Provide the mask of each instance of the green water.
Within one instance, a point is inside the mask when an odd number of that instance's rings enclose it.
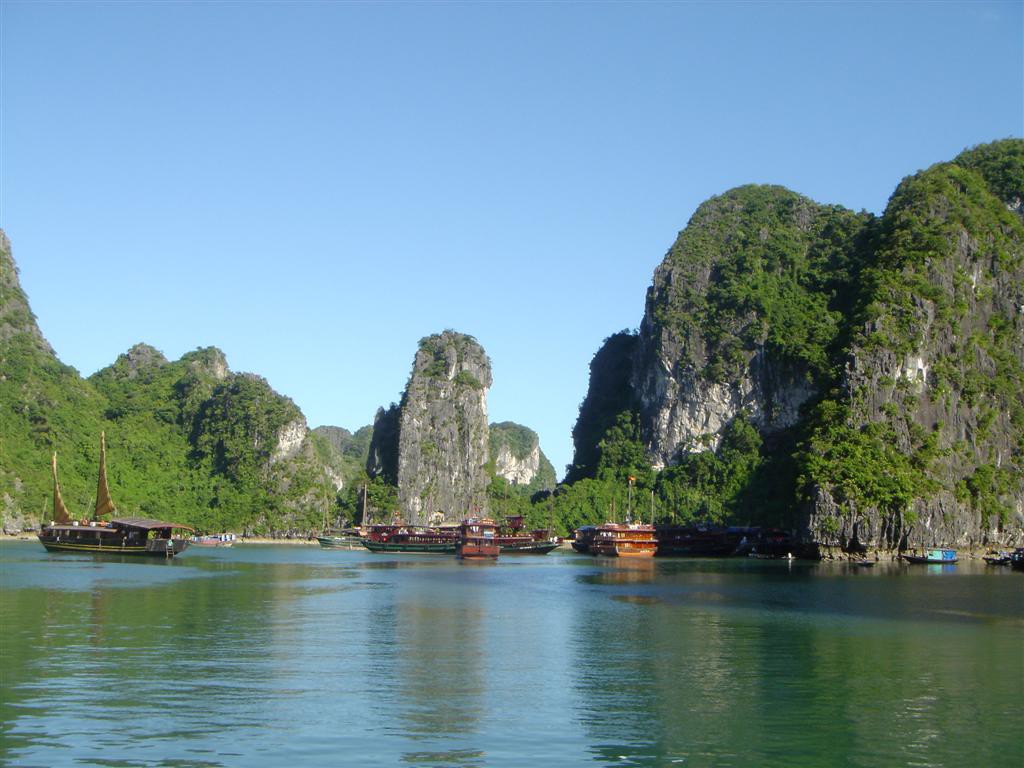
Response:
[[[403,556],[249,544],[221,550],[191,550],[173,562],[95,560],[88,556],[47,554],[37,543],[0,543],[0,695],[0,763],[13,766],[373,766],[675,765],[690,766],[957,766],[1024,763],[1024,574],[968,563],[945,567],[885,565],[859,570],[837,565],[727,560],[614,561],[563,553],[471,565],[446,556]]]

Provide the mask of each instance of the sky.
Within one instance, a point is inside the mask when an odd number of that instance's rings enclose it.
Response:
[[[1024,3],[644,3],[0,2],[0,218],[41,330],[63,361],[88,376],[140,341],[174,359],[197,347],[219,346],[233,371],[255,372],[300,406],[311,427],[326,424],[355,429],[372,423],[376,409],[401,398],[420,338],[449,328],[476,337],[492,361],[489,420],[521,423],[535,430],[560,477],[572,457],[571,432],[588,385],[589,363],[607,335],[639,326],[653,272],[700,202],[740,184],[779,183],[817,201],[880,213],[900,179],[979,143],[1024,134]]]

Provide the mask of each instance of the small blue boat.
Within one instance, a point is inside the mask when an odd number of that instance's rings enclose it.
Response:
[[[1024,548],[1017,548],[1010,556],[1010,565],[1013,570],[1024,571]]]
[[[956,550],[945,548],[932,548],[925,550],[923,555],[915,554],[902,554],[900,557],[907,562],[913,564],[951,564],[957,562],[957,555]]]

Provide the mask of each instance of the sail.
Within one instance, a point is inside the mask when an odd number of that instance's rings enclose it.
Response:
[[[53,521],[58,524],[69,524],[73,521],[65,506],[60,492],[60,488],[57,476],[57,455],[54,451],[52,458],[52,468],[54,488],[53,511],[54,509]]]
[[[106,477],[105,458],[105,435],[101,431],[100,456],[99,475],[94,520],[99,519],[102,515],[106,515],[115,513],[116,509],[110,495]]]

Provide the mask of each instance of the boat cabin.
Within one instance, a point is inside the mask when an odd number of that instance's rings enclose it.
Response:
[[[627,557],[652,557],[657,549],[654,526],[640,523],[607,523],[597,527],[594,538],[589,547],[590,553],[596,555]]]
[[[497,539],[498,527],[497,523],[491,519],[469,518],[460,525],[456,547],[457,556],[464,559],[496,559],[500,551],[500,545]]]

